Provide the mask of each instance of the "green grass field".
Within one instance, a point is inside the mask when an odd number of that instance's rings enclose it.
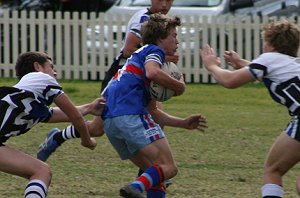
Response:
[[[173,185],[167,189],[167,198],[251,198],[260,197],[262,169],[265,157],[272,143],[289,121],[289,117],[286,109],[272,101],[265,88],[260,84],[253,84],[234,90],[228,90],[218,85],[190,84],[183,95],[172,99],[164,103],[164,110],[173,115],[183,117],[196,113],[201,113],[207,116],[209,127],[205,133],[174,128],[166,127],[165,131],[171,145],[179,170],[178,175],[173,180]],[[53,176],[52,183],[49,189],[48,198],[116,198],[120,187],[132,181],[138,170],[129,161],[121,161],[105,136],[97,139],[98,147],[93,151],[80,147],[80,140],[72,140],[65,143],[49,158],[48,163],[52,167]],[[24,135],[10,139],[7,144],[24,151],[35,156],[39,144],[43,141],[48,130],[55,127],[63,128],[66,124],[40,124]],[[72,81],[61,81],[64,90],[77,105],[91,101],[99,95],[100,82]],[[0,172],[0,197],[22,197],[23,190],[27,182],[25,179],[6,174]],[[296,198],[295,179],[300,170],[298,165],[284,177],[285,198]],[[12,79],[0,79],[0,85],[12,85],[17,81]]]

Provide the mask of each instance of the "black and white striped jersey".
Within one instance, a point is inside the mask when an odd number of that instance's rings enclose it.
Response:
[[[287,107],[291,115],[300,115],[300,59],[298,58],[275,52],[267,52],[269,53],[264,53],[257,58],[252,61],[248,68],[253,75],[257,80],[263,81],[269,92],[273,100]]]
[[[19,135],[24,133],[28,131],[35,125],[40,122],[47,122],[52,114],[52,110],[49,106],[54,100],[57,96],[63,93],[61,86],[57,82],[54,78],[47,74],[40,72],[33,72],[24,76],[15,86],[11,87],[0,87],[0,142],[5,142],[9,137]]]

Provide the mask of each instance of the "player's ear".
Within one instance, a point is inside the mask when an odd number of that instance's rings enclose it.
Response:
[[[39,71],[41,71],[41,67],[42,67],[38,62],[34,62],[33,64],[34,70],[38,72]]]

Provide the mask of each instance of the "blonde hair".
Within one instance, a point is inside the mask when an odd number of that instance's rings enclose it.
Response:
[[[264,25],[262,33],[262,37],[264,40],[266,42],[274,48],[277,52],[289,55],[295,57],[297,56],[298,50],[300,43],[300,31],[298,27],[293,23],[290,22],[286,20],[282,20],[278,21],[273,21],[269,23]]]
[[[176,16],[174,17],[169,17],[169,16],[158,13],[150,15],[150,19],[143,24],[141,29],[142,41],[143,45],[148,44],[157,44],[158,39],[164,39],[169,35],[171,30],[176,27],[181,25],[181,23],[180,18]]]

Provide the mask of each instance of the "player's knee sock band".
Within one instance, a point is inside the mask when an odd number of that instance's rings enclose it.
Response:
[[[43,181],[36,179],[34,179],[29,182],[25,189],[24,197],[27,198],[46,198],[47,194],[47,187]]]
[[[80,138],[80,135],[73,125],[69,125],[69,126],[64,129],[63,128],[62,135],[63,139],[68,140],[66,139]]]
[[[262,194],[262,198],[282,198],[283,196],[283,188],[281,186],[274,184],[265,184],[261,189]]]
[[[146,191],[152,187],[152,186],[156,186],[163,182],[164,180],[163,172],[162,171],[159,165],[153,165],[144,171],[144,173],[134,181],[131,185],[133,187],[140,190],[142,192]]]

